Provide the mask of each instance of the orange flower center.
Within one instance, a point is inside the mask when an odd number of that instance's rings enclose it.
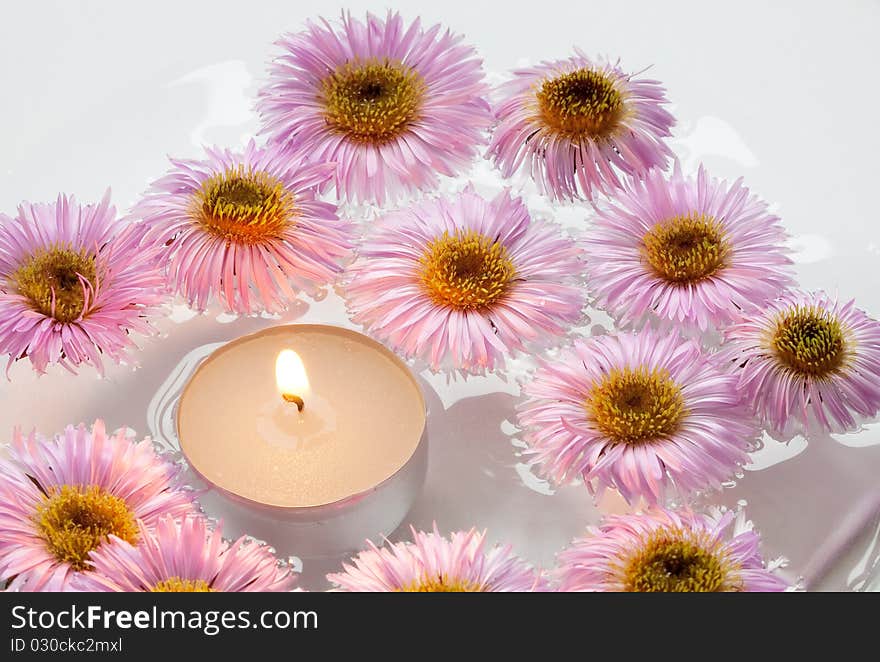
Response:
[[[624,590],[631,592],[730,592],[740,590],[734,567],[714,550],[710,540],[677,530],[661,530],[649,539],[628,561],[624,569]]]
[[[264,172],[244,169],[240,166],[216,175],[206,180],[193,198],[192,216],[206,231],[234,243],[254,244],[280,238],[288,227],[295,222],[296,212],[294,196],[280,180]]]
[[[829,312],[816,307],[796,307],[780,315],[777,320],[771,343],[772,348],[781,363],[795,372],[805,376],[820,378],[836,373],[845,363],[849,350],[843,330],[839,322]]]
[[[693,283],[710,277],[726,266],[731,250],[725,231],[719,222],[702,214],[693,213],[687,215],[677,216],[651,227],[644,237],[642,251],[644,257],[657,276],[670,282],[680,284]]]
[[[156,583],[151,589],[151,592],[215,592],[205,580],[200,579],[196,580],[182,579],[179,577],[172,577]]]
[[[34,518],[38,534],[44,541],[48,550],[60,561],[69,564],[75,571],[87,569],[89,553],[104,543],[111,534],[134,544],[139,536],[134,514],[124,500],[97,486],[77,486],[65,485],[49,492],[37,508]]]
[[[616,442],[635,444],[665,438],[676,432],[687,413],[680,388],[665,371],[626,368],[611,370],[603,381],[596,385],[586,399],[585,406],[588,416],[603,434]]]
[[[506,249],[500,242],[472,230],[464,231],[459,230],[454,234],[445,233],[428,244],[421,259],[421,282],[431,300],[437,304],[461,310],[479,310],[489,307],[503,297],[516,275],[515,267]]]
[[[319,100],[324,106],[325,119],[329,126],[356,142],[378,145],[394,140],[418,119],[425,95],[425,84],[420,74],[402,63],[388,60],[369,59],[349,61],[340,66],[322,81]]]
[[[87,296],[87,289],[93,291],[97,284],[97,274],[94,254],[61,247],[56,247],[33,255],[12,275],[11,280],[14,289],[29,300],[32,307],[40,313],[63,323],[68,323],[79,319],[84,312]]]
[[[588,68],[583,68],[573,72],[546,79],[537,93],[538,108],[543,122],[557,132],[575,139],[585,138],[596,139],[610,136],[619,125],[624,115],[624,101],[613,80],[605,73]]]
[[[445,575],[439,575],[435,577],[425,577],[410,584],[399,590],[402,592],[482,592],[485,590],[478,585],[468,580],[464,579],[452,578]]]

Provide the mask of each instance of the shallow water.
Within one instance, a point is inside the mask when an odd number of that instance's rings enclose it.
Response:
[[[788,228],[800,283],[854,298],[873,316],[880,316],[880,296],[874,275],[880,249],[874,188],[880,128],[851,115],[853,108],[876,108],[880,90],[866,84],[880,55],[872,30],[880,18],[880,5],[851,2],[829,14],[822,5],[772,7],[750,0],[725,13],[723,31],[711,9],[684,2],[595,4],[542,2],[538,11],[500,16],[489,7],[456,0],[437,5],[397,2],[406,15],[442,20],[477,44],[491,72],[565,54],[570,44],[620,57],[634,71],[653,64],[649,74],[666,82],[678,121],[673,146],[688,171],[702,161],[718,176],[745,177],[747,185],[773,204]],[[265,2],[244,21],[234,20],[241,3],[214,2],[211,9],[159,0],[135,17],[130,6],[98,5],[88,12],[75,5],[56,4],[53,14],[21,3],[15,10],[17,30],[0,39],[0,60],[17,63],[2,73],[3,84],[21,103],[0,104],[0,210],[12,214],[20,199],[52,200],[59,190],[96,200],[111,185],[116,204],[124,210],[167,165],[165,154],[198,158],[201,143],[241,145],[258,127],[250,108],[274,39],[282,29],[298,29],[305,17],[326,12],[326,3]],[[536,564],[552,565],[555,553],[601,513],[581,485],[554,490],[523,464],[511,424],[520,378],[530,361],[522,360],[507,374],[451,381],[443,376],[422,375],[432,389],[429,472],[424,492],[393,539],[407,538],[407,527],[488,528],[490,539],[507,541]],[[786,555],[791,561],[788,572],[818,590],[880,590],[880,426],[873,425],[858,434],[781,443],[768,439],[737,485],[712,498],[731,507],[743,500],[765,539],[767,555]],[[143,342],[139,369],[112,367],[103,381],[87,370],[75,378],[59,369],[38,380],[24,362],[13,367],[10,383],[0,382],[0,431],[19,425],[52,434],[67,424],[104,417],[110,428],[125,426],[170,440],[166,409],[173,379],[194,351],[276,323],[295,321],[347,324],[343,306],[332,290],[323,300],[298,302],[281,318],[236,318],[216,311],[197,316],[180,306],[162,325],[166,338]],[[551,206],[526,183],[514,182],[536,214],[551,217],[574,232],[588,222],[590,210],[582,205]],[[470,174],[482,192],[497,190],[502,184],[488,163],[478,163]],[[303,587],[321,588],[323,571],[338,568],[338,560],[304,566]],[[592,312],[582,332],[600,332],[609,326],[606,316]],[[461,189],[465,178],[443,181],[443,190]],[[368,218],[374,210],[359,207],[351,214]],[[369,3],[351,2],[347,6],[358,13]],[[670,40],[670,29],[687,39]]]

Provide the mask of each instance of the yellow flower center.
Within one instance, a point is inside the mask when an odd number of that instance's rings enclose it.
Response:
[[[28,299],[35,310],[62,323],[68,323],[78,319],[83,315],[86,302],[86,287],[92,291],[97,285],[97,275],[94,255],[81,251],[77,252],[66,248],[58,247],[34,254],[11,275],[11,284],[17,292]],[[84,286],[83,279],[89,284]]]
[[[777,320],[771,343],[772,348],[781,363],[799,374],[819,378],[827,376],[839,370],[845,362],[848,350],[845,334],[839,322],[829,312],[816,307],[804,307],[798,306],[781,314]]]
[[[669,376],[666,371],[624,368],[611,370],[603,381],[593,388],[586,401],[585,406],[589,417],[604,435],[616,442],[635,444],[665,438],[674,433],[687,413],[680,388]]]
[[[469,580],[453,578],[443,575],[439,575],[435,577],[425,577],[410,584],[400,589],[400,592],[483,592],[483,588]]]
[[[245,169],[239,166],[208,178],[193,197],[192,216],[206,231],[234,243],[254,244],[281,237],[284,231],[295,219],[296,212],[294,196],[280,180],[264,172]]]
[[[644,257],[657,276],[667,281],[680,284],[697,282],[713,275],[725,266],[731,250],[729,242],[721,224],[714,219],[701,214],[692,213],[687,215],[677,216],[653,226],[643,238],[643,253]]]
[[[59,561],[70,564],[74,570],[85,570],[88,566],[88,554],[106,541],[111,533],[133,544],[137,541],[138,532],[135,517],[124,500],[94,485],[85,487],[65,485],[58,489],[51,490],[37,508],[34,518],[38,534],[45,542],[47,548]]]
[[[431,300],[436,304],[462,310],[478,310],[491,306],[503,296],[516,276],[516,270],[507,250],[500,242],[472,230],[464,231],[459,230],[454,234],[445,233],[427,244],[421,260],[421,282]]]
[[[584,68],[573,72],[545,80],[537,94],[539,112],[544,123],[559,133],[574,138],[602,138],[611,135],[618,126],[624,115],[624,101],[612,78],[604,73],[588,68]]]
[[[624,569],[624,590],[631,592],[729,592],[738,590],[735,569],[711,547],[710,541],[693,537],[685,532],[664,529],[649,539],[627,563]]]
[[[197,580],[183,579],[179,577],[171,577],[157,583],[152,587],[151,592],[215,592],[205,580],[199,579]]]
[[[393,140],[403,133],[419,116],[425,93],[425,84],[420,74],[402,63],[388,60],[369,59],[349,61],[340,66],[322,81],[319,100],[324,106],[325,119],[329,126],[354,141],[376,145],[380,145]]]

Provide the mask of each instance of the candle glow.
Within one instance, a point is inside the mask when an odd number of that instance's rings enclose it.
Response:
[[[296,352],[286,348],[280,352],[276,360],[276,382],[278,390],[285,401],[295,403],[301,412],[304,407],[304,400],[308,394],[310,389],[308,378],[303,362]]]

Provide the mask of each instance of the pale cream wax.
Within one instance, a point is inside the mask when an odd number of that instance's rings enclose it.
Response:
[[[414,454],[425,428],[425,404],[419,387],[405,365],[387,349],[362,334],[336,327],[316,325],[277,326],[239,339],[220,348],[201,364],[181,395],[177,417],[180,447],[193,469],[222,490],[255,502],[278,507],[304,507],[330,504],[371,489],[398,472]],[[293,349],[303,361],[310,385],[303,411],[282,399],[275,380],[275,364],[280,351]]]

